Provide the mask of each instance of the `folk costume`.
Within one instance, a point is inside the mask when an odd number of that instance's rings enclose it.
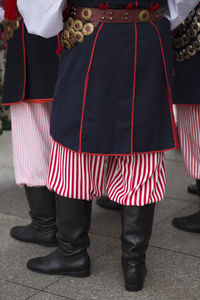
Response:
[[[198,77],[200,61],[200,4],[198,4],[196,8],[192,11],[190,13],[183,23],[174,31],[173,36],[174,58],[175,75],[174,86],[175,89],[174,102],[177,108],[177,117],[180,143],[185,165],[186,174],[192,178],[196,179],[198,196],[200,196],[200,96],[199,77]],[[200,233],[200,210],[198,212],[190,216],[178,218],[174,218],[172,224],[176,227],[183,230]]]
[[[63,47],[54,98],[51,120],[51,134],[54,140],[52,149],[49,174],[49,187],[56,192],[57,220],[59,248],[45,257],[30,260],[27,265],[31,270],[48,274],[64,274],[74,276],[88,276],[90,272],[90,261],[87,251],[89,244],[88,232],[90,227],[91,209],[91,200],[102,195],[103,191],[104,167],[105,159],[108,159],[107,178],[107,193],[111,200],[121,204],[122,226],[122,264],[126,290],[135,291],[142,289],[146,274],[145,255],[151,235],[155,203],[163,199],[165,187],[165,175],[164,152],[178,147],[172,110],[172,63],[170,35],[170,23],[164,16],[164,10],[167,0],[154,1],[148,0],[130,1],[118,0],[102,1],[94,0],[90,1],[72,0],[68,5],[66,12],[68,16],[61,37]],[[56,30],[62,29],[62,11],[67,1],[48,1],[42,10],[38,1],[18,0],[19,7],[29,31],[48,37]],[[40,19],[43,9],[43,26],[37,28],[35,19]],[[173,2],[177,9],[182,1]],[[192,1],[189,5],[191,9],[197,2]],[[176,22],[179,17],[172,15]],[[33,11],[32,17],[28,14]]]
[[[12,133],[12,138],[15,178],[17,185],[24,186],[30,208],[31,224],[27,226],[18,226],[11,229],[11,236],[21,241],[37,243],[48,246],[53,246],[57,245],[55,220],[56,216],[55,203],[55,193],[48,190],[46,186],[48,174],[48,169],[50,154],[52,143],[50,135],[50,116],[54,89],[57,76],[57,72],[59,59],[55,53],[58,46],[58,40],[57,36],[49,39],[48,40],[28,33],[23,21],[17,10],[16,0],[5,0],[5,6],[4,33],[8,39],[9,37],[3,95],[3,106],[11,105]]]

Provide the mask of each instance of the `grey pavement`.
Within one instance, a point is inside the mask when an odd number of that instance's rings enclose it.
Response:
[[[120,213],[101,209],[94,202],[93,209],[92,226],[90,234],[91,242],[90,254],[92,262],[92,274],[89,278],[76,279],[65,276],[49,276],[33,273],[26,269],[26,263],[28,259],[36,256],[45,255],[53,250],[35,245],[22,243],[12,239],[9,235],[10,227],[19,224],[25,224],[29,223],[28,208],[23,189],[15,185],[12,160],[11,141],[11,134],[7,132],[0,137],[0,300],[22,300],[26,299],[39,300],[60,300],[64,299],[89,300],[119,300],[139,299],[144,300],[200,300],[200,235],[179,231],[171,226],[171,221],[174,216],[181,216],[197,211],[198,205],[198,197],[187,193],[187,185],[193,181],[185,175],[184,167],[180,152],[174,151],[168,152],[166,156],[167,166],[167,187],[165,199],[157,205],[153,233],[147,256],[148,275],[142,292],[132,293],[124,291],[123,278],[120,263]]]

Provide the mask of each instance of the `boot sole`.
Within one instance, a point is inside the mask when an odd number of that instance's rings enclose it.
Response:
[[[20,238],[13,236],[15,235],[10,234],[11,236],[11,237],[20,242],[35,244],[42,246],[49,247],[57,247],[59,243],[57,242],[49,242],[51,243],[45,242],[41,242],[29,241],[21,239],[18,239]]]
[[[125,284],[125,289],[130,292],[135,292],[139,291],[143,289],[143,284],[139,285],[137,285]]]
[[[78,277],[80,278],[85,277],[89,277],[91,275],[91,271],[90,270],[86,270],[77,272],[70,272],[72,271],[66,272],[60,272],[56,273],[44,272],[36,270],[31,269],[27,267],[30,270],[36,273],[50,275],[61,275],[73,277]]]

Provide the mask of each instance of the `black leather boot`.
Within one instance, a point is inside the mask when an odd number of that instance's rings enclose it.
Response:
[[[200,210],[196,213],[188,216],[176,218],[175,217],[172,221],[172,225],[177,228],[188,232],[199,233],[200,233]]]
[[[108,196],[103,196],[99,198],[98,197],[97,201],[96,201],[99,206],[106,209],[115,210],[119,210],[121,209],[121,205],[115,202],[110,200]]]
[[[172,221],[172,225],[177,228],[188,232],[199,233],[200,233],[200,208],[198,212],[191,215],[182,217],[174,218]],[[198,192],[199,198],[200,196],[200,180],[196,180],[196,184]]]
[[[29,213],[32,219],[31,224],[24,226],[17,226],[12,228],[10,233],[12,237],[18,240],[25,242],[36,243],[45,246],[57,246],[58,244],[56,237],[56,214],[55,197],[55,193],[50,191],[45,187],[25,187],[26,194],[30,208],[30,212]]]
[[[90,259],[86,250],[90,244],[88,233],[90,228],[91,214],[91,201],[66,198],[56,195],[57,221],[57,226],[58,230],[57,234],[57,238],[59,242],[59,246],[55,251],[44,257],[35,258],[28,261],[27,266],[30,270],[40,273],[49,274],[67,275],[77,277],[85,277],[90,275]]]
[[[124,274],[125,284],[126,290],[135,292],[141,290],[143,287],[144,280],[147,272],[145,263],[146,251],[147,250],[152,231],[155,204],[152,204],[141,207],[133,206],[123,206],[121,210],[122,220],[122,233],[121,237],[122,247],[122,266]]]
[[[187,189],[188,193],[189,193],[193,194],[198,195],[198,191],[197,182],[200,180],[196,180],[196,184],[192,184],[188,185]]]

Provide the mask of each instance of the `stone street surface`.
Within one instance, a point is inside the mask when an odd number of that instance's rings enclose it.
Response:
[[[120,213],[101,209],[94,202],[93,209],[92,226],[90,231],[91,243],[90,254],[92,262],[92,275],[84,279],[76,279],[65,276],[49,276],[33,273],[26,269],[26,263],[29,258],[48,254],[52,249],[24,243],[13,240],[9,235],[10,228],[15,225],[29,224],[28,207],[23,189],[15,185],[12,161],[11,140],[11,134],[7,132],[0,136],[0,300],[21,300],[25,299],[40,300],[60,300],[64,299],[89,300],[95,299],[100,300],[121,299],[126,300],[130,299],[153,300],[200,300],[200,235],[179,231],[171,226],[171,221],[174,216],[180,216],[190,214],[198,210],[198,196],[187,194],[187,184],[194,182],[185,175],[183,162],[179,151],[169,151],[166,156],[167,168],[167,187],[165,199],[157,205],[153,233],[147,257],[148,274],[143,291],[135,293],[125,292],[120,262]]]

